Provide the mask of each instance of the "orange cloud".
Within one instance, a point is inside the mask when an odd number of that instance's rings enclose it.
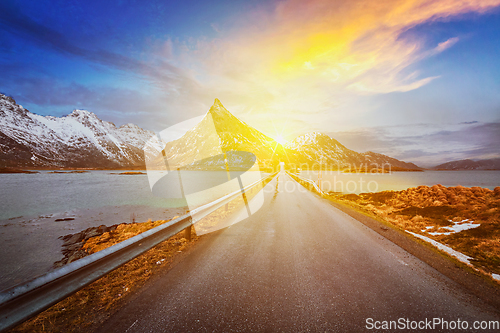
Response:
[[[333,1],[329,0],[289,0],[279,2],[272,12],[256,11],[240,20],[244,23],[234,25],[231,30],[224,30],[223,25],[217,25],[221,38],[213,40],[199,40],[182,56],[192,69],[195,63],[201,81],[207,88],[217,90],[217,96],[230,105],[245,104],[262,113],[271,112],[283,115],[299,111],[307,113],[326,111],[359,95],[409,91],[427,84],[440,76],[420,77],[418,72],[407,73],[410,65],[450,48],[459,40],[455,37],[443,42],[430,50],[425,50],[423,40],[399,38],[401,33],[421,23],[444,19],[470,12],[483,13],[500,4],[500,0],[386,0],[382,1],[362,0]]]

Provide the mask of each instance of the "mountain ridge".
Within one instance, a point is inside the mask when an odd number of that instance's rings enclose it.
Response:
[[[494,158],[492,159],[487,159],[475,160],[469,159],[457,160],[443,163],[432,168],[432,169],[437,170],[500,170],[500,158]]]
[[[356,170],[362,169],[375,171],[376,170],[383,170],[387,171],[396,170],[423,170],[413,163],[405,162],[382,154],[371,152],[359,153],[349,149],[333,138],[326,134],[318,132],[310,132],[299,136],[285,145],[294,157],[293,159],[302,164],[316,164],[317,167],[323,166],[329,168]]]
[[[0,167],[35,168],[144,168],[145,161],[143,149],[147,142],[157,134],[130,123],[117,127],[113,123],[101,120],[94,112],[77,109],[63,117],[41,116],[30,112],[17,104],[12,97],[0,93]],[[359,153],[349,149],[327,134],[316,132],[307,133],[296,138],[283,146],[273,139],[237,118],[224,107],[219,99],[215,99],[213,104],[201,121],[178,139],[167,143],[164,148],[165,154],[170,164],[178,166],[187,165],[205,158],[230,151],[246,151],[254,153],[262,168],[275,168],[281,160],[290,165],[313,167],[322,163],[325,167],[352,168],[383,166],[389,164],[400,169],[422,170],[413,163],[403,162],[385,155],[371,152]]]
[[[73,110],[70,114],[61,117],[43,116],[32,113],[16,103],[12,97],[0,94],[0,167],[35,168],[112,168],[135,167],[143,163],[142,148],[144,144],[154,133],[140,128],[132,124],[116,127],[113,123],[101,120],[94,113],[84,110]]]

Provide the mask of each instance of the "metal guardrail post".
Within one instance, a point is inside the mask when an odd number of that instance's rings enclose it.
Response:
[[[184,229],[184,234],[185,232],[184,239],[185,237],[187,241],[190,242],[192,238],[191,226],[188,227]]]

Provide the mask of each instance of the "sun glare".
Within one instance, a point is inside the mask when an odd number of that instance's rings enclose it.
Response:
[[[281,135],[277,135],[275,139],[276,141],[277,142],[282,145],[283,145],[287,142]]]

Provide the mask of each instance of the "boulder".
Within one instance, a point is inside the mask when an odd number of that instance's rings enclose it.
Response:
[[[72,244],[78,243],[84,239],[84,235],[81,233],[77,233],[72,235],[64,242],[63,247],[66,247]]]

